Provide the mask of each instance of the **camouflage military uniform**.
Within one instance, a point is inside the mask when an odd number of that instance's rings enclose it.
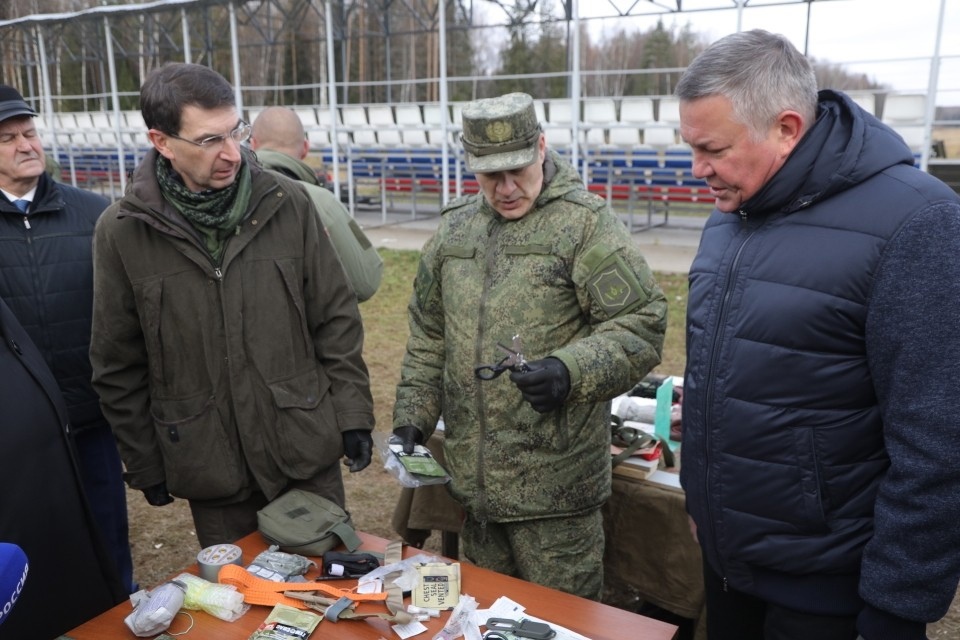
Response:
[[[505,220],[479,195],[456,201],[446,208],[437,232],[424,248],[409,308],[410,332],[394,413],[394,426],[412,425],[429,437],[442,413],[445,424],[445,456],[452,479],[451,492],[469,513],[464,538],[466,555],[483,566],[483,553],[470,545],[484,543],[484,537],[470,533],[470,527],[587,515],[586,530],[595,531],[592,546],[600,559],[603,545],[598,509],[610,494],[609,399],[629,389],[659,361],[665,327],[666,302],[648,266],[623,225],[608,209],[602,199],[588,193],[573,168],[547,149],[543,188],[532,210],[519,220]],[[570,393],[563,407],[545,414],[535,412],[506,375],[486,382],[475,378],[474,366],[499,360],[496,343],[509,344],[516,333],[521,336],[527,360],[552,356],[562,361],[570,373]],[[583,572],[599,576],[603,564],[598,562]],[[561,575],[553,587],[574,591]],[[565,541],[570,534],[557,523],[558,538]]]

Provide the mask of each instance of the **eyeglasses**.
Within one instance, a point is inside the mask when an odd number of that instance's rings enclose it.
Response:
[[[238,144],[245,142],[250,138],[252,130],[251,125],[241,120],[235,128],[226,134],[211,136],[198,141],[191,140],[172,133],[165,134],[171,137],[205,149],[220,148],[225,142],[228,137]]]

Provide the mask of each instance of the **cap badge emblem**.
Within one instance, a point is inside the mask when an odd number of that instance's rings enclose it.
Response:
[[[500,120],[493,122],[486,127],[486,135],[489,141],[493,143],[501,143],[510,139],[513,134],[513,126],[507,121]]]

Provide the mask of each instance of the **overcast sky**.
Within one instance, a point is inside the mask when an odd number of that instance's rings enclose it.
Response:
[[[934,53],[941,0],[831,0],[815,1],[810,8],[809,42],[805,45],[808,4],[802,2],[791,5],[765,6],[782,0],[750,0],[742,15],[742,29],[761,28],[786,35],[801,50],[818,59],[842,64],[853,71],[865,73],[876,81],[890,85],[899,90],[925,92],[929,81],[929,59]],[[940,48],[941,55],[938,104],[960,104],[960,0],[946,0]],[[690,23],[696,32],[706,34],[711,41],[737,30],[737,11],[732,8],[718,11],[694,11],[662,16],[665,24],[681,26]],[[616,15],[615,5],[626,11],[636,0],[579,0],[580,15]],[[614,25],[626,28],[647,29],[656,23],[656,16],[638,14],[639,9],[634,9],[635,19],[602,20],[604,30]],[[682,0],[685,10],[736,6],[735,0]],[[660,0],[661,4],[674,7],[674,0]],[[647,5],[647,0],[638,0],[636,7]],[[591,30],[600,27],[591,20]]]

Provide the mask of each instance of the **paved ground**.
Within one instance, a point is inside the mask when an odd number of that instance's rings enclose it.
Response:
[[[665,224],[640,229],[647,221],[646,216],[635,216],[633,237],[654,270],[671,273],[684,273],[688,271],[696,250],[705,217],[671,215]],[[420,250],[427,239],[435,232],[439,219],[435,213],[419,213],[415,216],[408,212],[382,214],[381,209],[371,210],[360,210],[354,215],[375,247],[382,248]],[[656,222],[663,222],[662,216]]]

